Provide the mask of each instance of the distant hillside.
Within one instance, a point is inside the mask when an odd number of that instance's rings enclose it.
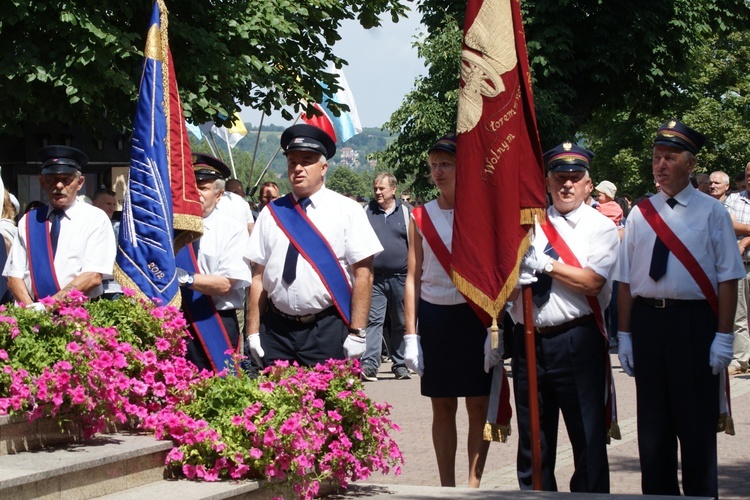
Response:
[[[356,171],[370,170],[371,168],[367,158],[370,154],[381,151],[391,142],[395,140],[395,136],[391,136],[387,133],[377,128],[364,128],[363,132],[354,136],[344,144],[337,143],[337,152],[330,162],[331,167],[346,165]],[[278,149],[281,134],[286,127],[274,125],[264,125],[260,134],[257,154],[257,158],[265,165]],[[257,128],[246,122],[248,133],[236,146],[235,150],[245,151],[252,155],[258,135]],[[280,173],[286,173],[286,165],[283,155],[279,152],[271,165],[270,170]]]

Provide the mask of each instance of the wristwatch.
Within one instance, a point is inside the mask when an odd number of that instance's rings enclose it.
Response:
[[[194,281],[194,274],[192,273],[188,273],[188,276],[184,286],[189,287],[193,285]]]
[[[354,335],[360,338],[365,338],[366,336],[366,328],[351,328],[351,326],[348,330],[350,334]]]
[[[550,257],[544,267],[544,273],[547,274],[551,273],[553,269],[553,265],[554,259]]]

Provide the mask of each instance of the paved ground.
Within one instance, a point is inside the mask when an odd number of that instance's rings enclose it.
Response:
[[[375,474],[368,483],[385,485],[440,486],[430,435],[431,415],[429,399],[421,396],[418,377],[408,380],[395,380],[390,371],[390,364],[384,364],[379,371],[380,381],[364,383],[367,393],[375,400],[392,404],[392,418],[403,430],[395,436],[406,460],[400,476]],[[750,499],[750,394],[750,373],[732,377],[731,384],[732,402],[736,435],[718,434],[720,497],[730,499]],[[621,370],[617,356],[612,354],[622,440],[613,441],[609,448],[611,494],[641,494],[636,436],[635,393],[634,381]],[[511,491],[518,490],[515,472],[515,456],[517,444],[516,424],[514,419],[512,434],[507,443],[493,443],[490,448],[481,489]],[[572,471],[572,451],[561,419],[556,475],[561,492],[569,492],[568,484]],[[459,447],[456,466],[458,486],[466,486],[467,464],[465,444],[461,438],[467,434],[465,412],[459,407]],[[361,491],[356,496],[370,496]]]

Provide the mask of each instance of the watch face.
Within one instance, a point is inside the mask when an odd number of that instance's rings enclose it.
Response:
[[[544,269],[545,273],[549,273],[552,272],[553,268],[553,263],[551,258],[546,265]]]

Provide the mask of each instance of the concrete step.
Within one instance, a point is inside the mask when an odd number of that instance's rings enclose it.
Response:
[[[156,499],[203,500],[218,500],[251,498],[255,500],[265,499],[263,495],[266,491],[262,486],[262,482],[250,480],[241,481],[200,482],[184,480],[168,480],[167,479],[97,497],[101,500],[133,500]],[[272,494],[268,499],[273,498]]]
[[[88,499],[163,480],[164,476],[164,460],[172,445],[171,441],[157,441],[150,435],[119,433],[101,436],[89,441],[70,444],[57,448],[49,448],[10,455],[0,456],[0,498],[11,498],[15,500],[34,499]]]
[[[11,415],[9,416],[0,416],[0,456],[11,454],[80,441],[81,436],[77,428],[72,425],[59,424],[52,419],[38,419],[29,423],[27,415]]]

